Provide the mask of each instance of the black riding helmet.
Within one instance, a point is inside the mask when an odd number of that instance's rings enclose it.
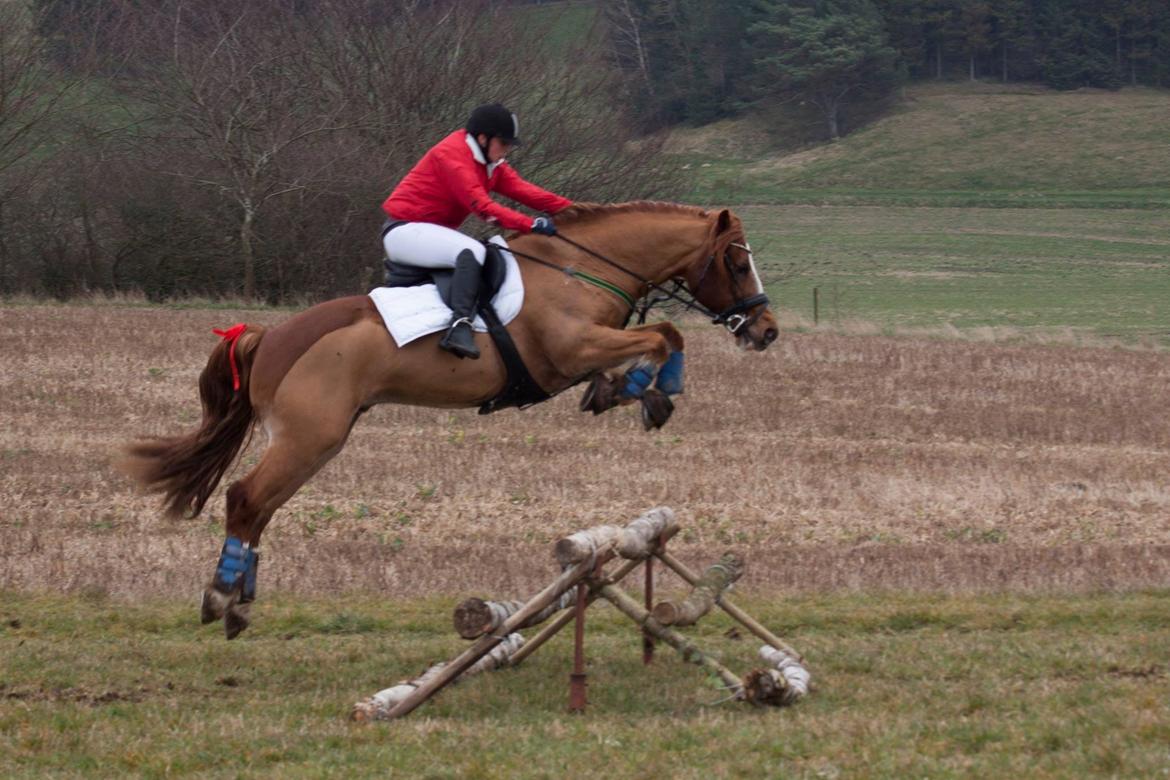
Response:
[[[478,106],[472,113],[468,121],[466,129],[473,137],[483,134],[490,138],[497,137],[506,142],[513,145],[520,145],[518,120],[515,115],[499,102]]]

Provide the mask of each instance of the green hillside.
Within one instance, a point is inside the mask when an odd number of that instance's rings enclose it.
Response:
[[[896,108],[885,117],[835,143],[779,154],[760,153],[768,144],[783,145],[785,138],[767,134],[762,119],[750,118],[675,133],[670,149],[696,174],[692,200],[731,203],[865,203],[918,205],[1057,206],[1150,208],[1170,205],[1170,92],[1140,88],[1112,92],[1093,90],[1060,92],[1032,86],[980,84],[927,84],[908,87]]]
[[[775,112],[675,132],[669,150],[692,177],[691,203],[735,205],[746,223],[771,295],[783,312],[812,320],[814,288],[819,292],[817,318],[821,324],[858,324],[892,331],[924,329],[938,333],[1002,328],[1003,337],[1033,333],[1048,338],[1103,338],[1165,345],[1170,331],[1170,313],[1164,304],[1170,292],[1170,245],[1164,208],[1170,205],[1170,92],[1150,89],[1059,92],[1032,86],[952,83],[909,86],[899,103],[882,118],[832,144],[782,150],[788,138],[776,129],[793,125],[793,116]]]

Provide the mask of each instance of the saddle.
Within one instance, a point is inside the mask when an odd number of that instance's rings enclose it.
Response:
[[[432,269],[398,263],[387,258],[384,262],[385,271],[384,287],[410,287],[434,283],[443,302],[450,307],[451,280],[454,273],[453,269]],[[490,302],[499,291],[505,279],[506,273],[506,263],[497,246],[493,244],[486,244],[487,252],[480,282],[477,312],[481,313],[485,303],[490,308]]]
[[[505,365],[507,377],[503,390],[496,396],[484,402],[479,408],[479,414],[487,414],[506,408],[514,407],[523,409],[546,400],[551,397],[532,377],[506,328],[502,323],[491,302],[505,280],[507,268],[505,260],[497,244],[485,243],[487,249],[476,306],[476,311],[483,319]],[[451,281],[454,269],[430,269],[398,263],[387,258],[384,262],[385,269],[384,282],[385,287],[407,287],[434,284],[443,302],[450,307]]]

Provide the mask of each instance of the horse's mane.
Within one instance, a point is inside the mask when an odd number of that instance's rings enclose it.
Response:
[[[709,212],[703,208],[684,204],[654,201],[633,201],[624,203],[610,204],[579,202],[555,214],[555,219],[558,225],[570,226],[580,225],[613,215],[631,213],[679,213],[705,218],[709,216]]]

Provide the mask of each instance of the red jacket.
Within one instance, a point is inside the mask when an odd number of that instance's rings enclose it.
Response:
[[[571,205],[571,201],[527,182],[504,161],[488,166],[476,142],[464,130],[451,134],[429,150],[397,186],[381,207],[388,215],[397,220],[433,223],[456,229],[471,212],[488,223],[497,223],[505,228],[526,233],[531,232],[532,218],[494,202],[489,195],[493,190],[534,209],[553,214]]]

